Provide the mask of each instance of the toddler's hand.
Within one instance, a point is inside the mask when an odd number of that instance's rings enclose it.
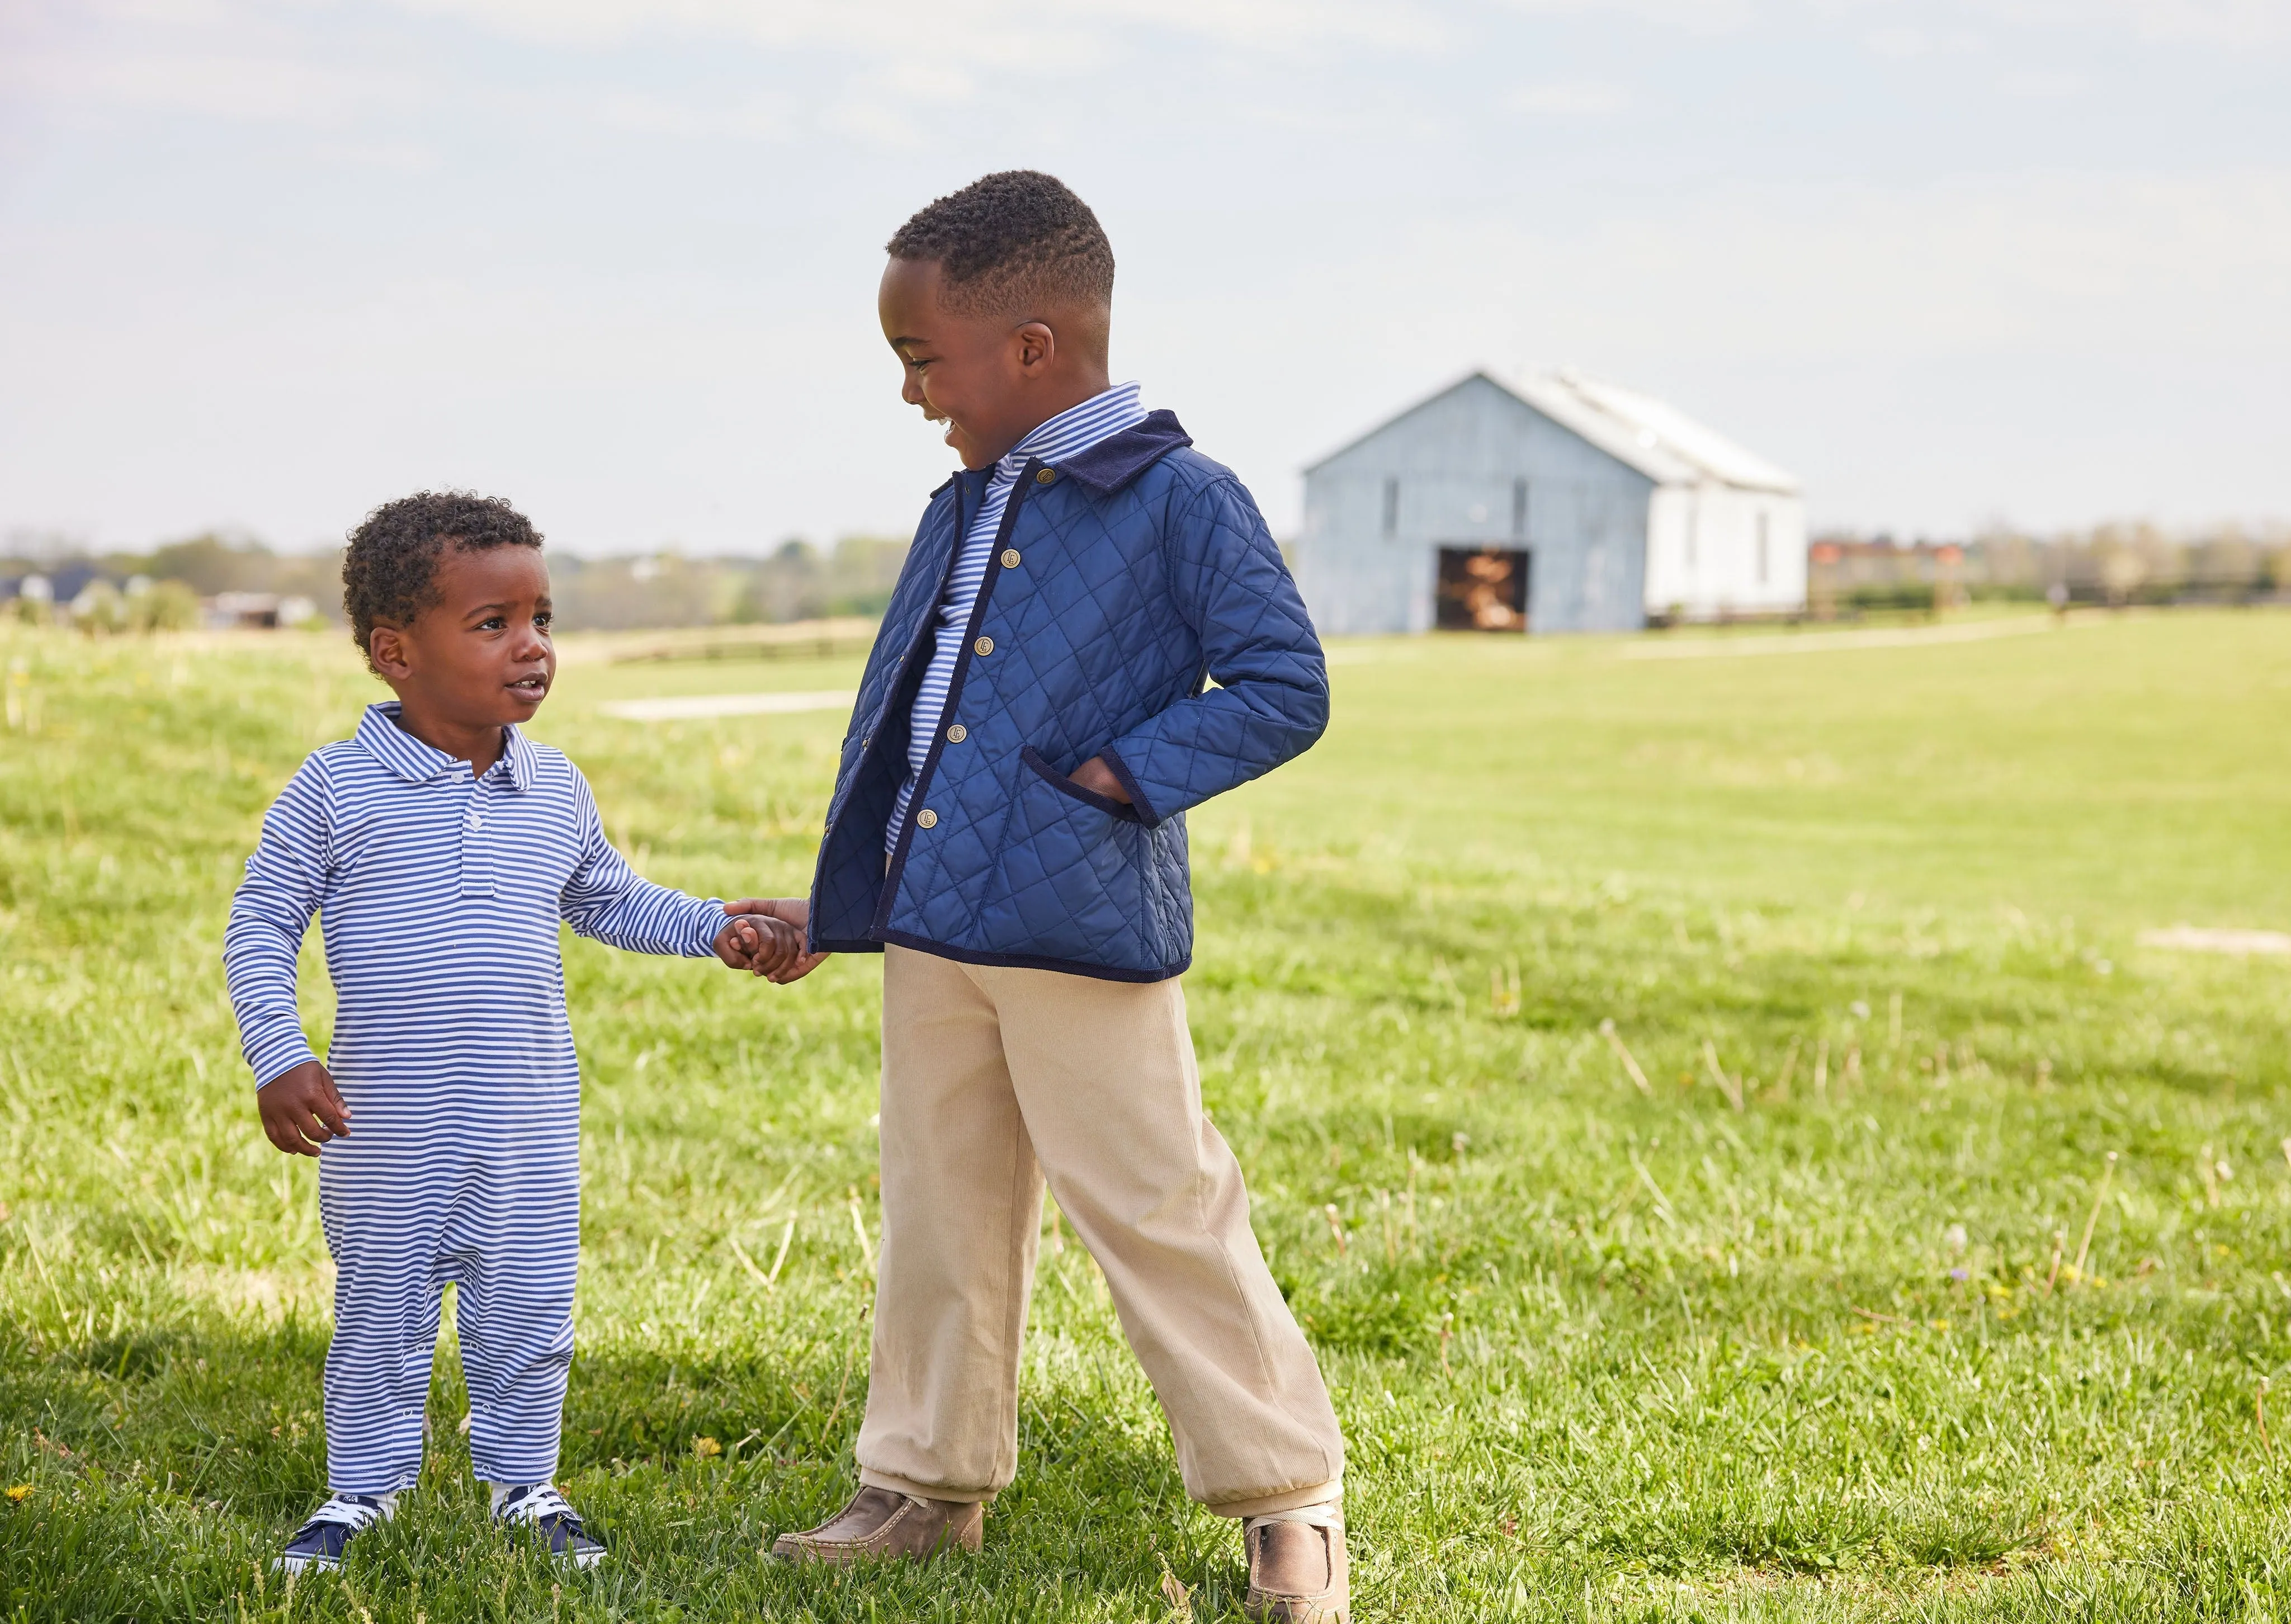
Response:
[[[318,1156],[320,1146],[334,1138],[350,1137],[349,1121],[353,1113],[342,1098],[326,1068],[316,1060],[306,1061],[257,1090],[258,1109],[264,1131],[277,1148],[285,1153]]]
[[[802,954],[802,933],[781,921],[769,916],[739,916],[729,919],[716,938],[715,948],[719,959],[729,967],[767,976],[782,969]]]
[[[807,898],[745,898],[724,904],[725,912],[734,919],[729,929],[749,928],[774,932],[774,939],[759,938],[747,961],[735,967],[749,969],[781,985],[800,979],[830,955],[803,952],[808,910]],[[776,940],[779,932],[785,932],[785,952],[776,951]]]

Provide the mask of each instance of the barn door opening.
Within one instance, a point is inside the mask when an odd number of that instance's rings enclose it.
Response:
[[[1439,549],[1435,623],[1441,630],[1523,631],[1527,629],[1531,574],[1530,551],[1482,546],[1443,546]]]

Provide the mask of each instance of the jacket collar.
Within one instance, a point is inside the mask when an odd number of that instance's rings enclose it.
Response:
[[[1193,443],[1172,412],[1165,409],[1151,412],[1142,422],[1096,443],[1053,465],[1062,473],[1080,482],[1099,499],[1119,491],[1171,451]]]
[[[368,705],[355,733],[358,744],[407,783],[426,783],[467,765],[416,737],[398,725],[402,705],[394,700]],[[507,726],[503,756],[512,785],[518,791],[528,790],[535,779],[537,762],[534,745],[513,726]]]
[[[1067,477],[1076,479],[1100,499],[1122,488],[1171,450],[1194,444],[1173,413],[1159,408],[1133,427],[1116,433],[1050,465]],[[995,470],[992,464],[983,469],[958,470],[930,493],[933,500],[959,484],[969,482],[968,501],[979,501]]]

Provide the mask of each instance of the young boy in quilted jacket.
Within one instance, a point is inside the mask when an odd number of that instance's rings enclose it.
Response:
[[[1253,1616],[1311,1620],[1347,1617],[1340,1434],[1315,1361],[1260,1256],[1236,1159],[1203,1113],[1179,978],[1191,960],[1186,811],[1281,764],[1314,743],[1329,714],[1324,661],[1302,603],[1248,491],[1106,368],[1113,255],[1093,212],[1051,176],[1014,171],[991,175],[920,212],[891,239],[878,306],[910,403],[943,430],[963,467],[933,494],[865,671],[832,802],[808,917],[815,951],[886,953],[880,1128],[883,1236],[857,1497],[824,1525],[779,1539],[779,1556],[823,1563],[978,1548],[984,1507],[1015,1475],[1018,1363],[1046,1182],[1104,1271],[1124,1329],[1167,1413],[1187,1491],[1243,1525]]]

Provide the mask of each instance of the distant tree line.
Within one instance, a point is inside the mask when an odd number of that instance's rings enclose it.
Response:
[[[1817,616],[1877,610],[1944,608],[1972,600],[2020,600],[2073,604],[2134,605],[2291,603],[2291,523],[2247,527],[2231,523],[2193,532],[2174,531],[2149,523],[2116,523],[2045,537],[1997,526],[1964,541],[1915,541],[1837,533],[1816,536],[1809,549],[1809,607]]]
[[[201,624],[246,623],[245,606],[288,606],[287,619],[341,620],[341,552],[278,553],[253,538],[207,533],[145,552],[96,551],[43,538],[17,536],[0,545],[0,607],[23,619],[75,624],[91,631],[177,629]],[[904,540],[854,535],[824,549],[792,538],[766,556],[690,559],[671,552],[591,559],[551,551],[549,559],[559,623],[567,630],[611,630],[796,621],[831,615],[877,616],[887,605],[907,549]]]

